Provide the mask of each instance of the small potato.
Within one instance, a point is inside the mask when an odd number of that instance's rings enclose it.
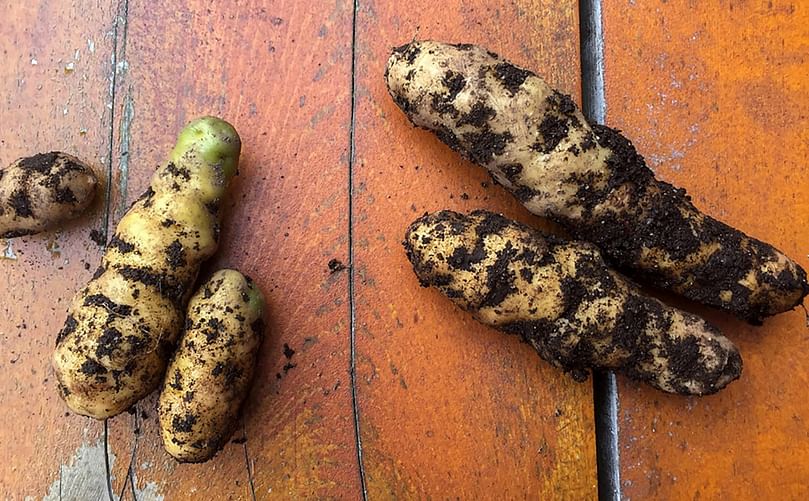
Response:
[[[232,434],[241,405],[247,396],[252,379],[263,330],[263,298],[259,289],[251,280],[235,270],[220,270],[211,277],[190,300],[185,329],[178,348],[168,368],[159,401],[159,409],[162,441],[168,453],[181,462],[204,462],[213,457],[224,445]]]
[[[0,238],[10,238],[33,234],[55,227],[68,220],[76,218],[86,210],[93,201],[98,181],[92,170],[78,159],[62,152],[50,152],[19,159],[0,172]]]

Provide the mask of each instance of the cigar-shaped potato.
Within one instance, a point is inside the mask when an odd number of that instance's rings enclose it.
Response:
[[[159,411],[162,441],[168,453],[181,462],[203,462],[213,457],[231,436],[242,404],[248,393],[263,333],[263,296],[255,284],[236,270],[221,270],[214,274],[189,301],[185,330],[168,368],[159,400]]]
[[[157,169],[146,192],[132,206],[119,223],[93,278],[74,298],[63,328],[58,335],[53,360],[61,396],[74,412],[99,419],[113,416],[127,409],[159,386],[177,338],[182,328],[187,302],[202,262],[212,256],[217,249],[221,216],[221,200],[238,165],[241,143],[238,135],[231,125],[215,117],[204,117],[190,123],[182,130],[168,160]]]
[[[33,234],[58,227],[62,223],[77,217],[87,210],[94,198],[98,182],[93,170],[73,156],[60,152],[50,152],[19,159],[6,168],[0,171],[0,238],[10,238]]]
[[[734,344],[699,317],[673,308],[640,293],[636,287],[617,273],[608,269],[596,248],[588,243],[561,240],[541,234],[523,225],[486,211],[475,211],[467,216],[446,210],[421,217],[408,227],[404,244],[410,261],[422,285],[435,287],[481,322],[505,332],[519,335],[534,347],[543,359],[581,379],[593,368],[615,369],[666,392],[690,395],[704,395],[716,392],[741,375],[742,360]]]
[[[564,226],[575,238],[594,242],[612,263],[657,286],[667,288],[696,301],[725,310],[754,323],[800,304],[809,291],[805,270],[780,251],[698,211],[685,191],[657,179],[630,142],[615,129],[589,124],[570,97],[554,89],[529,70],[523,69],[480,47],[467,44],[455,45],[431,41],[416,41],[395,49],[388,62],[386,80],[393,99],[415,125],[434,132],[442,141],[472,161],[488,169],[494,179],[511,191],[532,213],[552,219]]]

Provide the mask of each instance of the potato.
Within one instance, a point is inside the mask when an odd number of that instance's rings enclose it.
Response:
[[[132,206],[119,223],[94,276],[72,301],[64,327],[58,335],[53,361],[61,395],[69,407],[77,413],[101,419],[113,416],[127,409],[158,386],[183,324],[186,306],[201,263],[216,252],[221,217],[220,202],[232,177],[237,169],[241,145],[239,137],[231,125],[217,118],[205,117],[192,122],[183,129],[167,161],[157,169],[146,192]]]
[[[610,262],[659,287],[668,288],[691,299],[725,310],[753,323],[760,323],[764,317],[788,310],[801,303],[809,291],[806,274],[801,267],[778,250],[698,211],[685,191],[656,179],[630,141],[612,128],[589,124],[570,97],[553,89],[531,71],[518,67],[482,48],[466,44],[456,45],[420,40],[395,49],[387,64],[386,79],[392,97],[414,124],[434,132],[444,142],[470,160],[487,168],[497,182],[501,183],[533,213],[561,223],[575,238],[595,243]]]
[[[73,156],[60,152],[50,152],[19,159],[0,172],[0,238],[10,238],[33,234],[49,229],[56,228],[62,223],[79,216],[87,210],[94,198],[98,181],[92,169]]]
[[[642,295],[634,285],[617,273],[608,269],[597,249],[589,243],[555,239],[491,212],[477,211],[464,215],[449,211],[441,211],[418,218],[407,230],[404,245],[415,272],[423,286],[434,286],[482,323],[519,336],[534,347],[543,359],[583,380],[591,368],[615,369],[663,391],[688,395],[704,395],[716,392],[740,376],[742,361],[737,348],[715,328],[696,316],[667,306],[655,299]]]
[[[176,352],[168,367],[159,400],[159,410],[162,440],[168,453],[181,462],[203,462],[213,457],[228,441],[236,424],[240,408],[248,393],[262,337],[263,325],[263,300],[261,292],[253,282],[235,270],[221,270],[216,273],[202,286],[189,303],[185,329]]]

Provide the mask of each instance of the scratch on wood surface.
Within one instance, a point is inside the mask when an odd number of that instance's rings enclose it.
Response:
[[[127,201],[126,196],[128,183],[129,153],[131,134],[131,125],[134,118],[134,101],[132,88],[130,85],[124,98],[123,111],[120,124],[119,169],[119,187],[120,199],[116,214],[119,219],[127,211]]]
[[[121,488],[119,498],[123,500],[127,485],[131,486],[131,491],[134,501],[137,501],[138,498],[136,494],[135,487],[137,483],[133,469],[133,464],[136,464],[137,450],[138,443],[140,432],[139,430],[140,426],[138,418],[140,409],[140,403],[136,403],[135,408],[135,412],[133,415],[133,428],[132,451],[131,451],[129,464],[127,468],[127,475]]]
[[[244,423],[244,419],[242,419],[243,446],[245,458],[248,477],[250,491],[252,500],[256,501],[256,496],[254,484],[254,466],[251,462],[248,451],[247,444],[247,438],[246,427]]]
[[[114,501],[115,497],[113,493],[112,484],[113,475],[112,474],[112,462],[114,459],[110,460],[109,439],[109,435],[108,420],[105,418],[103,426],[104,431],[103,435],[104,441],[104,458],[107,493],[109,501]]]
[[[126,46],[128,27],[128,0],[120,0],[117,7],[117,11],[112,29],[113,45],[109,83],[109,102],[110,116],[107,175],[105,194],[105,208],[104,241],[108,240],[110,229],[110,221],[112,209],[112,181],[113,167],[114,135],[116,112],[116,96],[118,88],[122,81],[128,68],[128,64],[125,59]],[[127,117],[123,116],[121,123],[122,129]],[[126,180],[129,173],[121,178]],[[128,138],[126,147],[128,151]],[[123,114],[126,115],[126,107]],[[121,148],[125,147],[122,142]],[[126,166],[128,171],[128,162]]]

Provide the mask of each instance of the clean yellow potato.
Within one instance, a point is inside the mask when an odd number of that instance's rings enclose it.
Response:
[[[57,227],[64,222],[77,217],[87,210],[94,198],[98,182],[93,170],[73,156],[60,152],[50,152],[19,159],[6,168],[0,171],[0,238],[10,238],[33,234]]]
[[[591,244],[554,238],[490,212],[477,210],[466,216],[449,210],[424,215],[411,224],[407,231],[404,244],[409,258],[422,285],[435,287],[482,323],[519,336],[534,347],[543,359],[583,380],[591,368],[614,369],[666,392],[690,395],[714,394],[741,375],[742,361],[736,346],[715,328],[696,316],[668,306],[655,299],[643,295],[627,280],[607,267],[597,249]]]
[[[453,45],[434,41],[415,41],[395,49],[387,64],[386,81],[393,99],[415,125],[432,131],[445,143],[470,160],[488,169],[494,179],[519,199],[529,211],[562,224],[576,239],[593,241],[613,264],[659,287],[668,288],[691,299],[725,310],[753,323],[801,304],[809,289],[805,271],[780,251],[698,211],[685,191],[657,179],[628,139],[612,128],[588,123],[571,98],[552,88],[532,71],[515,66],[497,55],[470,44]]]
[[[231,125],[215,117],[204,117],[191,122],[182,131],[167,161],[157,169],[147,190],[120,221],[93,279],[72,300],[64,327],[59,334],[52,362],[58,379],[60,394],[70,408],[77,413],[99,419],[113,416],[127,409],[159,385],[183,323],[186,306],[201,263],[216,252],[221,218],[220,204],[230,180],[237,170],[241,145],[239,136]]]
[[[232,434],[242,404],[248,394],[263,333],[263,297],[257,285],[236,270],[221,270],[216,273],[202,286],[189,303],[185,329],[175,354],[168,367],[159,400],[159,410],[162,440],[168,453],[181,462],[203,462],[213,457],[226,443]]]

